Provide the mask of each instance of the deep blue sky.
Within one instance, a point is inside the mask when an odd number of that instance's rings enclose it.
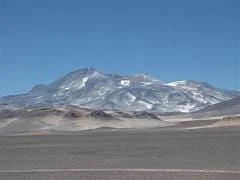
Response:
[[[240,0],[234,0],[150,0],[85,0],[0,0],[0,96],[28,91],[33,86],[40,83],[48,83],[70,71],[87,66],[92,66],[102,71],[131,75],[138,72],[143,72],[156,77],[165,82],[184,79],[190,79],[207,81],[220,88],[239,89],[240,49],[239,45],[240,35]]]

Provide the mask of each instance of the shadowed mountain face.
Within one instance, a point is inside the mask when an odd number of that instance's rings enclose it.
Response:
[[[38,107],[63,107],[71,105],[95,109],[117,109],[131,111],[155,111],[164,113],[167,112],[189,112],[199,110],[213,104],[240,97],[239,92],[218,89],[207,83],[195,81],[179,81],[166,84],[162,84],[160,80],[151,77],[144,74],[140,74],[133,76],[123,76],[115,74],[106,74],[98,71],[92,68],[84,68],[70,73],[48,85],[36,85],[29,93],[10,96],[0,98],[0,108]],[[73,113],[68,116],[79,116]]]
[[[4,120],[9,119],[18,118],[22,119],[27,118],[34,119],[32,118],[52,117],[52,116],[64,118],[69,120],[74,119],[78,119],[78,120],[91,118],[92,119],[99,119],[97,120],[106,119],[110,119],[110,120],[122,118],[137,119],[153,119],[160,120],[154,113],[146,112],[126,112],[114,111],[114,110],[110,112],[109,110],[94,110],[88,109],[76,108],[73,106],[67,106],[69,107],[58,109],[53,108],[31,109],[10,109],[12,110],[4,109],[0,110],[0,120]]]
[[[236,115],[240,115],[240,98],[235,98],[237,99],[234,99],[226,101],[216,104],[209,106],[193,113],[192,114],[193,117],[197,118],[201,118],[215,116],[227,116]]]

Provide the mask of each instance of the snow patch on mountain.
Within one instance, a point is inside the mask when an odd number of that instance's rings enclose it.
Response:
[[[183,112],[187,113],[192,111],[195,107],[197,105],[188,103],[185,105],[179,105],[176,109],[176,111]]]
[[[126,79],[127,80],[121,80],[120,83],[122,86],[130,86],[131,81]]]
[[[186,81],[184,79],[183,81],[179,81],[167,83],[166,85],[175,87],[179,85],[186,85]]]
[[[136,100],[137,99],[136,96],[135,96],[131,93],[127,92],[129,93],[126,93],[126,95],[129,99],[128,105],[129,104],[130,104]]]
[[[137,102],[144,106],[147,110],[149,110],[153,108],[153,105],[144,101],[140,100]]]
[[[144,86],[152,85],[154,83],[150,82],[140,82],[140,84],[142,84]]]

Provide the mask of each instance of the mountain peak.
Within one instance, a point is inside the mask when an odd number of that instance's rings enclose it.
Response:
[[[75,73],[82,73],[93,72],[97,71],[95,68],[91,67],[84,67],[86,68],[81,68],[74,71],[68,74]]]
[[[142,73],[139,73],[134,76],[138,77],[149,78],[150,76],[146,74]]]
[[[149,75],[142,73],[138,73],[140,74],[136,74],[135,77],[135,78],[145,81],[160,82],[160,80],[153,77]]]

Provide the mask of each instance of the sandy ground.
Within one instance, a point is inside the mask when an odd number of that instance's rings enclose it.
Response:
[[[116,131],[107,131],[103,130],[93,131],[83,131],[73,135],[42,135],[20,136],[0,136],[0,180],[24,180],[26,179],[39,180],[96,179],[106,180],[111,179],[157,179],[196,180],[200,179],[223,180],[240,179],[239,170],[240,172],[240,133],[239,128],[227,127],[225,128],[212,128],[193,130],[183,130],[179,131],[152,129],[154,130]],[[148,170],[137,171],[137,169],[149,169]],[[105,169],[105,171],[100,171],[96,169]],[[92,171],[85,171],[82,169],[88,169]],[[124,169],[130,169],[128,172]]]
[[[10,119],[3,121],[0,120],[0,135],[5,134],[11,134],[15,133],[17,134],[28,133],[36,131],[44,131],[48,130],[55,131],[71,131],[69,132],[88,130],[100,128],[106,128],[104,127],[119,129],[144,129],[158,127],[167,127],[171,126],[175,124],[174,122],[167,122],[159,120],[151,119],[133,119],[135,118],[129,119],[126,118],[118,119],[105,120],[101,119],[93,119],[89,118],[85,119],[76,119],[72,120],[66,119],[60,117],[52,116],[48,116],[46,117],[36,118],[18,119],[20,120],[14,119]]]
[[[3,180],[239,180],[240,176],[240,173],[236,172],[223,172],[195,171],[161,170],[132,170],[116,169],[114,170],[78,170],[48,171],[43,171],[21,172],[5,172],[0,174],[0,178]]]

